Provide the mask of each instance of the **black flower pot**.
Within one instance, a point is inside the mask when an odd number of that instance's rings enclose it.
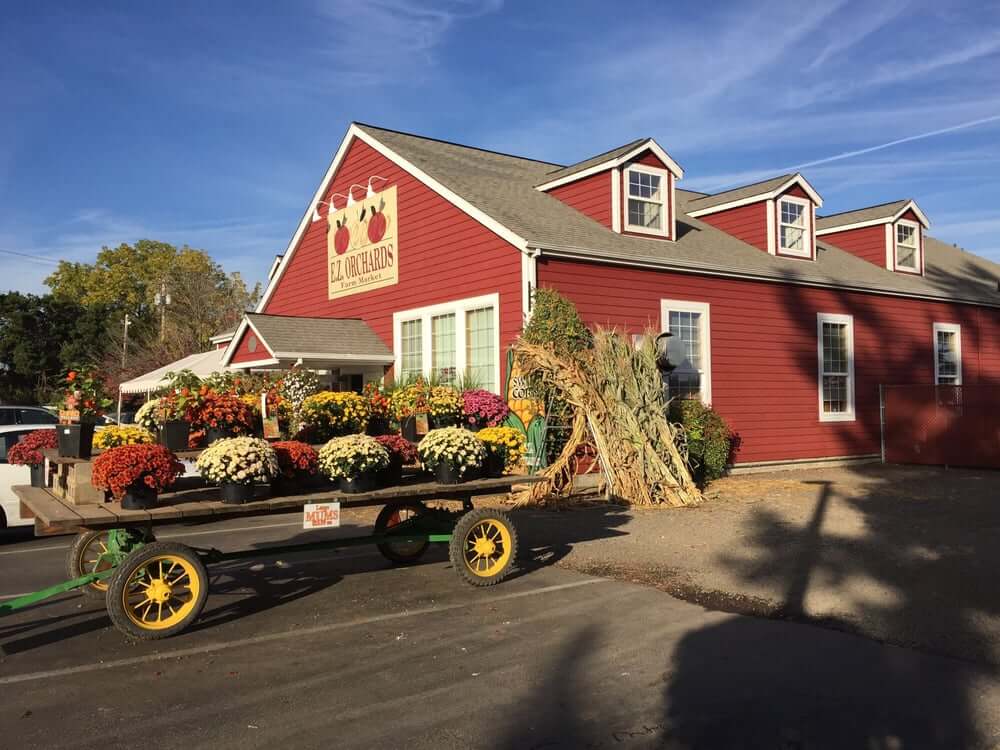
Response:
[[[374,417],[369,420],[366,430],[366,434],[374,437],[389,434],[389,425],[387,420],[381,417]]]
[[[127,487],[124,495],[121,501],[122,508],[128,510],[139,510],[152,508],[156,506],[158,497],[158,492],[141,481],[137,481]]]
[[[187,450],[190,430],[190,424],[184,420],[167,420],[159,430],[158,439],[159,444],[174,452],[179,451]]]
[[[415,443],[419,442],[420,436],[417,432],[416,418],[411,416],[401,420],[401,433],[404,438],[411,442]]]
[[[92,444],[95,428],[94,423],[82,423],[74,425],[57,425],[58,446],[59,457],[70,458],[90,459],[92,451]]]
[[[218,440],[234,437],[235,435],[234,431],[230,428],[225,426],[219,427],[210,427],[206,429],[205,436],[205,445],[207,446],[212,444]]]
[[[481,476],[489,478],[495,478],[503,476],[506,462],[504,454],[498,451],[487,451],[485,460],[481,472]]]
[[[482,426],[476,422],[471,423],[467,420],[463,421],[463,426],[468,430],[474,433],[478,433],[482,428]]]
[[[458,468],[446,462],[441,462],[436,467],[434,471],[435,479],[438,483],[445,484],[458,484],[464,481],[467,477],[459,472]]]
[[[46,488],[46,478],[45,463],[43,459],[42,463],[30,465],[30,481],[32,487],[41,488]]]
[[[222,483],[219,485],[221,501],[227,504],[242,504],[253,501],[255,496],[255,488],[253,484],[231,483]]]
[[[272,495],[283,496],[301,494],[303,491],[303,485],[300,481],[298,475],[291,477],[281,475],[271,482],[271,487]]]
[[[375,474],[370,472],[348,479],[341,476],[338,480],[338,489],[342,492],[350,494],[355,494],[369,492],[375,489],[376,485]]]
[[[403,466],[402,459],[397,455],[391,455],[390,460],[390,464],[376,473],[376,482],[379,487],[386,487],[398,485],[402,482],[402,472]]]

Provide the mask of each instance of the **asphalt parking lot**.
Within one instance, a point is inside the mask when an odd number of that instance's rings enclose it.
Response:
[[[527,566],[497,588],[476,590],[459,581],[441,548],[428,553],[424,565],[392,568],[373,547],[212,566],[212,595],[199,624],[180,636],[160,642],[130,643],[111,627],[102,607],[72,593],[0,621],[0,747],[122,747],[455,748],[914,747],[993,747],[999,731],[1000,690],[991,675],[972,663],[920,653],[817,627],[707,611],[653,589],[546,566]],[[36,539],[17,537],[0,540],[0,596],[6,597],[61,580],[67,537]],[[302,539],[299,518],[281,516],[183,528],[165,527],[157,536],[226,550]]]

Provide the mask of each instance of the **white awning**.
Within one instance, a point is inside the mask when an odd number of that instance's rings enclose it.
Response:
[[[167,385],[167,373],[176,373],[182,370],[189,370],[201,378],[205,378],[215,373],[223,372],[233,369],[222,365],[222,359],[225,349],[214,349],[209,351],[193,354],[133,379],[120,384],[119,389],[121,393],[149,393]]]

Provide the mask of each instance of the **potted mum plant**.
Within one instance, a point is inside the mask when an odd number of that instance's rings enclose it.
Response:
[[[371,491],[375,486],[377,472],[387,467],[390,461],[388,452],[374,437],[357,434],[333,438],[319,450],[320,467],[326,475],[338,481],[339,490],[346,493],[358,493]]]
[[[425,468],[433,472],[438,482],[445,484],[455,484],[475,476],[485,460],[485,449],[483,443],[470,431],[457,427],[447,427],[431,430],[418,445],[418,453],[421,461]]]
[[[396,389],[390,398],[390,411],[399,424],[403,437],[412,442],[418,442],[423,431],[419,428],[425,427],[429,417],[429,407],[428,403],[429,389],[421,378],[417,378],[414,382]]]
[[[222,503],[241,504],[254,500],[255,483],[270,483],[279,473],[277,456],[271,445],[262,439],[250,437],[235,437],[216,440],[199,454],[196,464],[201,476],[208,482],[219,486]]]
[[[497,426],[484,428],[475,435],[483,443],[486,450],[486,459],[484,463],[484,475],[488,477],[500,477],[506,472],[513,472],[523,458],[526,448],[526,442],[523,433],[515,428]]]
[[[104,450],[125,445],[136,445],[151,444],[155,442],[153,434],[141,427],[133,425],[114,425],[101,429],[95,433],[92,446],[96,450]]]
[[[102,379],[93,372],[70,370],[65,379],[65,391],[61,407],[61,419],[70,423],[58,426],[58,449],[60,457],[90,458],[96,421],[111,406],[112,400],[107,397]]]
[[[26,434],[13,446],[8,450],[7,459],[10,464],[19,465],[26,465],[30,467],[31,487],[45,487],[45,459],[40,450],[48,448],[53,449],[58,447],[58,441],[56,429],[39,429]]]
[[[390,461],[389,465],[378,473],[376,479],[379,486],[392,486],[400,483],[402,479],[402,470],[404,466],[416,463],[418,457],[416,446],[411,442],[397,434],[375,436],[375,439],[385,448],[389,455]]]
[[[369,415],[367,434],[374,436],[386,435],[389,431],[390,399],[378,383],[370,382],[364,386],[362,395],[368,403]]]
[[[460,392],[450,386],[432,386],[428,398],[428,407],[431,419],[431,427],[438,428],[457,425],[461,421],[462,411],[462,398]]]
[[[352,392],[321,391],[304,399],[300,411],[302,422],[310,428],[310,435],[321,442],[333,437],[362,432],[367,428],[369,413],[368,403],[362,395]]]
[[[272,485],[272,490],[279,494],[294,494],[301,489],[317,473],[318,461],[318,453],[313,447],[306,443],[295,441],[281,441],[270,444],[278,460],[278,475]]]
[[[484,427],[493,427],[501,425],[509,414],[509,408],[507,402],[501,397],[490,391],[482,389],[473,389],[462,392],[462,415],[465,426],[473,431],[477,431]]]
[[[164,446],[148,444],[135,445],[123,445],[109,449],[94,459],[92,469],[92,483],[96,487],[110,491],[115,498],[120,500],[124,509],[141,509],[155,507],[159,493],[170,487],[184,471],[184,465]]]
[[[237,395],[208,391],[194,410],[194,423],[205,432],[205,443],[208,447],[218,440],[252,432],[253,416],[251,407]]]

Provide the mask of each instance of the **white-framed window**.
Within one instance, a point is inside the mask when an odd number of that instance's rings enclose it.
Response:
[[[626,201],[625,206],[625,230],[634,232],[664,236],[669,235],[668,220],[669,173],[665,170],[643,165],[631,165],[625,169],[624,177]]]
[[[791,196],[784,196],[778,200],[778,253],[785,255],[791,255],[808,258],[812,257],[812,205],[810,201]]]
[[[914,222],[901,220],[896,223],[895,264],[897,269],[919,272],[921,267],[920,260],[920,226]]]
[[[705,303],[675,300],[661,300],[661,328],[683,342],[684,348],[684,358],[675,370],[665,376],[664,380],[668,398],[698,397],[706,404],[711,403],[711,378],[710,305]]]
[[[821,421],[851,421],[855,419],[855,394],[853,316],[817,313],[818,359],[819,416]]]
[[[420,375],[438,382],[455,384],[464,375],[474,379],[480,387],[498,393],[500,385],[499,346],[499,294],[492,294],[394,313],[393,318],[393,340],[398,378],[404,380]]]
[[[936,385],[962,385],[962,363],[961,326],[957,324],[943,323],[933,323],[934,352],[934,372]]]

